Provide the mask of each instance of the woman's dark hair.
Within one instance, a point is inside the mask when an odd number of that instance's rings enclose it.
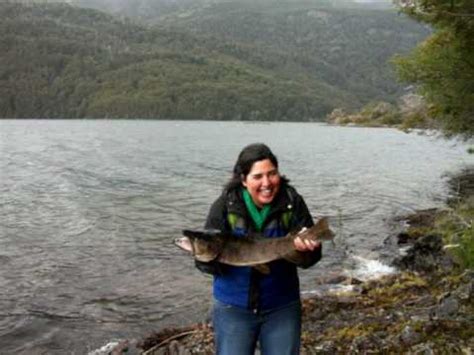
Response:
[[[255,143],[247,146],[243,148],[238,157],[237,161],[234,166],[232,176],[230,180],[223,189],[228,191],[240,186],[242,186],[242,176],[247,176],[251,169],[254,163],[258,161],[269,159],[276,168],[278,168],[278,162],[277,158],[270,149],[269,147],[262,143]],[[282,183],[287,183],[289,180],[282,176]]]

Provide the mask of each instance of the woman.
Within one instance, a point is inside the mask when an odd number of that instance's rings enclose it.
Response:
[[[271,272],[265,275],[251,267],[237,267],[220,264],[216,262],[207,263],[195,262],[200,270],[214,275],[214,297],[213,322],[217,354],[224,355],[234,354],[239,355],[253,354],[258,340],[263,355],[299,354],[301,319],[301,308],[298,277],[295,265],[284,260],[269,262]],[[205,229],[217,229],[229,232],[238,237],[258,234],[270,238],[285,236],[289,232],[314,225],[304,200],[279,172],[277,158],[265,144],[251,144],[242,150],[235,165],[232,178],[225,187],[222,194],[212,205],[205,225]],[[321,257],[321,245],[316,242],[296,238],[294,244],[304,260],[299,266],[305,268],[314,265]]]

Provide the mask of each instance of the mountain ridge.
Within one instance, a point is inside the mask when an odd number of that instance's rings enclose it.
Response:
[[[322,35],[312,30],[313,22],[309,21],[295,27],[295,32],[304,31],[309,42],[291,32],[278,43],[275,38],[282,38],[290,22],[281,24],[281,16],[288,18],[288,11],[281,10],[282,15],[266,17],[266,21],[276,28],[274,32],[268,31],[264,38],[253,16],[236,16],[235,23],[244,18],[251,26],[244,32],[231,32],[226,38],[221,31],[213,33],[203,28],[204,22],[198,17],[189,17],[181,22],[171,16],[156,26],[141,25],[125,17],[118,17],[91,9],[85,9],[67,4],[20,4],[11,2],[0,4],[1,30],[5,35],[0,41],[5,54],[0,57],[0,117],[97,118],[138,118],[255,120],[319,120],[336,106],[354,108],[378,97],[374,92],[385,97],[400,88],[383,80],[379,83],[374,70],[374,89],[346,88],[348,82],[358,82],[336,64],[332,65],[335,51],[344,51],[346,45],[337,36],[331,39],[336,42],[317,53],[311,41],[323,41]],[[219,27],[229,23],[229,17],[219,18],[213,6],[199,9],[214,18],[211,25]],[[255,28],[262,40],[245,39],[242,35],[250,36]],[[407,33],[416,39],[425,35],[417,29]],[[351,31],[340,24],[345,37]],[[240,13],[252,10],[236,8]],[[398,43],[389,43],[394,48]]]

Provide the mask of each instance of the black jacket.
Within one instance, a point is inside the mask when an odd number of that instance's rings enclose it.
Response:
[[[235,190],[225,191],[220,196],[212,205],[208,214],[204,229],[209,229],[218,230],[231,233],[234,232],[228,221],[228,212],[240,214],[245,220],[248,227],[248,234],[253,234],[255,231],[252,220],[247,210],[239,189]],[[279,193],[272,204],[272,208],[267,220],[271,220],[276,215],[277,218],[290,208],[292,211],[291,220],[284,233],[286,233],[306,227],[311,227],[314,223],[302,196],[298,194],[294,188],[289,185],[282,183]],[[305,269],[310,267],[317,263],[322,257],[322,246],[311,252],[301,252],[303,262],[297,266]],[[217,275],[225,273],[226,266],[217,262],[203,263],[196,260],[196,267],[201,271],[210,274]]]

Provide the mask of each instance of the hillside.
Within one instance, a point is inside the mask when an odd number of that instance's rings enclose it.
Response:
[[[0,117],[9,118],[45,117],[52,118],[130,118],[256,120],[320,120],[335,107],[356,108],[371,100],[393,98],[400,90],[386,70],[385,60],[394,53],[407,50],[426,34],[426,30],[391,11],[317,10],[299,2],[279,6],[255,5],[231,2],[204,6],[193,5],[194,11],[181,8],[171,10],[153,27],[137,24],[125,17],[117,17],[94,10],[63,4],[34,4],[0,3],[0,29],[3,35],[0,40]]]
[[[82,7],[92,8],[111,13],[117,15],[129,17],[143,23],[156,23],[169,15],[189,15],[204,8],[212,7],[216,5],[234,3],[242,4],[241,0],[237,1],[233,0],[62,0],[62,2],[67,2],[75,4]],[[263,6],[270,7],[283,5],[291,9],[320,6],[335,8],[379,9],[388,9],[393,8],[393,3],[389,0],[377,0],[366,2],[347,0],[258,0],[258,6]],[[255,5],[252,1],[247,1],[246,5]],[[33,0],[36,2],[46,2],[49,0]],[[15,0],[31,2],[31,0]]]
[[[173,28],[178,28],[198,34],[213,34],[229,47],[235,44],[240,44],[239,49],[225,48],[233,55],[244,61],[274,71],[292,78],[300,76],[317,81],[321,81],[355,96],[355,103],[357,107],[370,101],[385,99],[389,101],[396,99],[402,92],[401,87],[396,81],[392,68],[388,62],[395,53],[406,53],[428,33],[427,29],[403,16],[399,16],[395,10],[375,10],[364,6],[348,8],[332,6],[306,1],[283,2],[279,1],[263,1],[256,3],[243,0],[221,3],[205,7],[188,14],[181,13],[161,19],[161,23]],[[352,103],[346,102],[346,107]]]

